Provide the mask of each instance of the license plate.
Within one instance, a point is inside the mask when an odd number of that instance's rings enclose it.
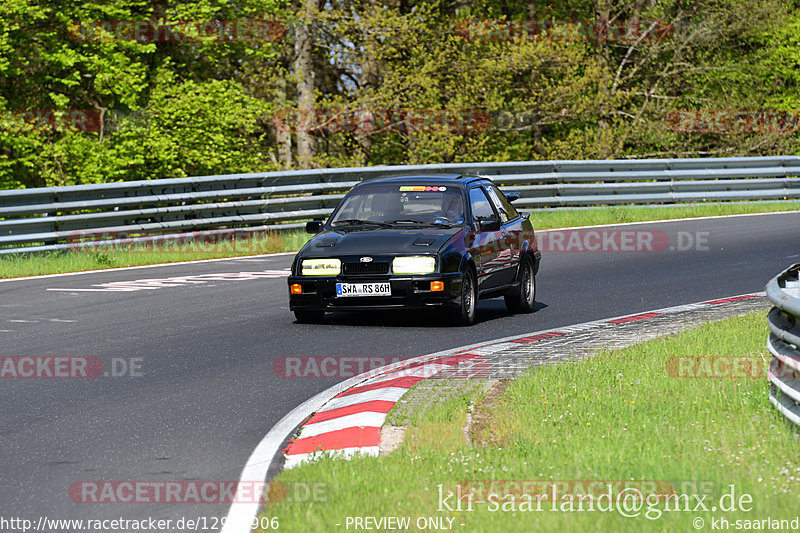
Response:
[[[372,296],[391,296],[391,288],[390,283],[337,283],[336,287],[337,297],[343,297]]]

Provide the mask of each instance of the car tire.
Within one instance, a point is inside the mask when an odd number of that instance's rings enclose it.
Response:
[[[451,317],[454,325],[461,326],[469,326],[475,323],[476,309],[478,299],[477,284],[473,270],[471,268],[467,268],[463,275],[459,307],[453,313]]]
[[[536,286],[534,268],[533,262],[530,257],[525,256],[519,270],[519,285],[512,293],[504,296],[505,303],[509,311],[513,313],[530,313],[534,310],[536,291]]]
[[[294,312],[296,319],[298,323],[307,324],[318,324],[323,322],[325,313],[324,311],[314,310],[295,310]]]

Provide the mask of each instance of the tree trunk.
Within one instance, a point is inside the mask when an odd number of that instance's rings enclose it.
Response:
[[[356,132],[356,137],[361,153],[361,164],[365,166],[368,165],[371,155],[372,142],[371,131],[373,126],[372,115],[373,109],[363,109],[358,111],[358,122]],[[373,57],[365,56],[362,62],[363,71],[362,75],[361,92],[370,95],[376,90],[378,78],[377,73],[377,62]],[[368,98],[368,103],[373,98]]]
[[[276,140],[278,148],[278,156],[280,164],[286,169],[291,169],[292,164],[291,118],[284,115],[279,117],[275,120]],[[276,81],[276,100],[281,103],[282,109],[286,110],[286,81],[284,76],[279,76]]]
[[[316,0],[303,0],[300,17],[296,32],[295,50],[296,54],[294,68],[297,79],[298,104],[299,114],[297,128],[297,155],[300,168],[308,168],[315,154],[314,140],[312,130],[315,123],[315,75],[313,63],[313,29],[316,19]]]

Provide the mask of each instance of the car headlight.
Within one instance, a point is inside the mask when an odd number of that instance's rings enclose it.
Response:
[[[301,262],[301,274],[305,276],[335,276],[339,274],[341,270],[341,261],[338,259],[308,259]]]
[[[434,257],[428,256],[409,256],[407,257],[397,257],[393,260],[392,267],[393,273],[398,274],[425,274],[434,273],[436,261]]]

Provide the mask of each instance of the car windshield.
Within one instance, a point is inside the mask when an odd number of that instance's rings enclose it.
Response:
[[[331,226],[375,223],[379,225],[390,224],[400,226],[406,224],[445,225],[461,224],[464,220],[464,207],[461,191],[453,186],[432,186],[418,185],[385,184],[359,187],[348,194],[331,220]]]

